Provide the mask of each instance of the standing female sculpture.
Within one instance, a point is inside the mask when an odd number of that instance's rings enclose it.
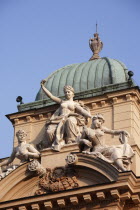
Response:
[[[74,93],[74,89],[70,86],[65,86],[64,89],[65,96],[66,100],[63,100],[53,95],[45,88],[44,83],[47,82],[43,80],[41,83],[41,86],[46,95],[51,99],[57,103],[61,105],[60,106],[52,116],[46,130],[47,138],[47,139],[52,145],[52,149],[57,150],[55,151],[60,151],[61,148],[65,143],[68,144],[75,142],[78,135],[80,135],[81,130],[79,129],[82,128],[86,123],[87,119],[92,117],[87,107],[84,106],[77,102],[73,101]]]
[[[128,166],[131,161],[131,159],[134,155],[134,153],[131,147],[127,142],[127,138],[130,134],[126,131],[122,130],[112,130],[102,126],[105,120],[101,114],[98,114],[94,116],[93,115],[91,128],[89,128],[85,127],[82,136],[79,140],[79,146],[80,152],[82,152],[86,154],[90,154],[101,158],[109,163],[113,163],[118,169],[125,172]],[[104,133],[116,135],[120,135],[120,139],[121,143],[120,145],[110,146],[104,144]]]

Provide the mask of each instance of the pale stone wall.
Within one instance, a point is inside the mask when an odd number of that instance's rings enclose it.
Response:
[[[86,99],[82,99],[85,103],[90,109],[92,115],[99,113],[103,114],[105,119],[104,127],[105,126],[109,128],[117,130],[117,129],[121,130],[125,130],[129,132],[131,136],[129,142],[135,149],[136,153],[132,166],[133,171],[140,177],[140,170],[138,166],[140,159],[140,154],[139,150],[140,146],[140,107],[139,105],[140,95],[139,91],[134,88],[133,89],[129,89],[111,93],[105,94],[104,95]],[[28,134],[27,141],[36,145],[41,141],[46,139],[45,132],[45,126],[46,122],[51,116],[58,107],[57,105],[48,107],[37,110],[30,110],[25,112],[13,114],[9,115],[9,118],[14,125],[15,133],[20,129],[24,129]],[[109,145],[113,145],[120,144],[119,139],[118,141],[118,136],[105,135],[105,144]],[[14,147],[17,146],[17,138],[15,134],[14,139]],[[136,148],[137,144],[137,150]]]

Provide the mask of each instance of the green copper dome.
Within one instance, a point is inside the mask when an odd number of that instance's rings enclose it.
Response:
[[[119,84],[126,83],[128,80],[128,72],[126,66],[121,62],[117,60],[104,57],[105,58],[96,59],[85,63],[69,65],[59,69],[53,73],[47,78],[45,79],[46,81],[45,86],[53,95],[58,96],[64,96],[63,89],[64,85],[69,85],[73,87],[75,91],[75,95],[87,94],[89,92],[97,92],[96,90],[107,87],[114,87],[114,85]],[[46,99],[48,99],[44,92],[40,89],[36,97],[36,101]]]

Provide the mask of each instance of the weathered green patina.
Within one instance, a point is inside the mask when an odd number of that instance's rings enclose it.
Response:
[[[102,58],[93,60],[85,63],[69,65],[59,69],[50,75],[46,80],[45,86],[53,95],[58,96],[63,98],[64,96],[63,88],[65,85],[69,85],[73,87],[75,91],[75,99],[79,99],[91,97],[101,95],[105,93],[128,88],[130,85],[128,77],[128,71],[125,65],[121,62],[117,60],[104,57]],[[45,94],[41,88],[36,97],[35,102],[21,105],[19,107],[20,111],[47,106],[54,104],[54,102],[49,99]],[[131,85],[134,86],[133,82]]]
[[[52,74],[47,78],[46,79],[45,87],[54,95],[58,96],[62,96],[64,95],[63,88],[65,85],[69,85],[73,87],[75,91],[75,93],[79,93],[85,91],[93,90],[94,89],[103,87],[109,85],[121,83],[126,82],[128,79],[127,69],[125,65],[119,61],[104,57],[106,58],[102,58],[86,62],[87,63],[75,64],[69,65],[59,69]],[[39,91],[36,97],[36,101],[39,100],[47,99],[47,97],[42,90],[39,90]]]

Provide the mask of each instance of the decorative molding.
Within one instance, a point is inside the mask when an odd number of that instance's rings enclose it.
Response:
[[[96,195],[99,200],[104,200],[105,199],[105,195],[104,192],[97,192]]]
[[[65,160],[66,160],[66,162],[68,165],[72,165],[77,163],[78,159],[77,155],[75,154],[69,153],[71,154],[68,154]]]
[[[31,116],[26,116],[26,120],[27,122],[31,122],[32,120]]]
[[[14,210],[14,208],[8,208],[5,210]]]
[[[92,199],[90,194],[87,194],[83,195],[83,198],[86,203],[90,203],[92,200]]]
[[[102,208],[111,209],[111,208],[116,206],[120,206],[123,208],[122,206],[124,205],[125,209],[129,209],[130,205],[131,206],[136,208],[139,204],[139,197],[140,181],[140,177],[136,177],[130,170],[129,172],[121,173],[119,175],[119,179],[114,182],[110,182],[107,184],[103,184],[91,186],[87,186],[73,190],[66,191],[62,191],[60,195],[60,193],[51,193],[45,194],[42,196],[35,196],[20,198],[16,200],[10,200],[7,202],[0,202],[0,209],[12,210],[14,209],[23,210],[32,209],[32,207],[36,208],[40,207],[40,210],[43,205],[43,209],[51,210],[57,208],[55,209],[60,208],[60,205],[64,205],[65,202],[65,204],[64,208],[71,209],[73,204],[74,206],[78,208],[80,207],[81,209],[87,207],[94,207],[91,205],[97,205],[97,209],[99,209],[102,204]],[[125,188],[125,192],[121,191]],[[34,204],[38,204],[38,207],[37,205],[33,206]],[[120,200],[119,198],[120,195]],[[21,205],[20,207],[18,206]]]
[[[39,120],[43,120],[44,118],[43,114],[39,114]]]
[[[38,204],[32,204],[31,206],[32,210],[40,210],[40,208]]]
[[[65,190],[72,189],[79,187],[78,181],[76,175],[76,171],[75,173],[74,169],[67,167],[57,167],[53,169],[47,168],[46,170],[46,174],[41,178],[40,178],[38,186],[38,191],[37,189],[35,193],[36,195],[45,194],[51,192],[57,192]]]
[[[129,200],[131,196],[130,192],[129,191],[124,193],[123,193],[120,198],[122,201]]]
[[[92,107],[92,109],[96,108],[97,107],[97,103],[91,103]]]
[[[106,105],[106,102],[105,101],[101,101],[101,105],[102,107]]]
[[[19,124],[19,119],[14,119],[14,124],[17,125]]]
[[[107,93],[102,97],[102,101],[100,97],[96,95],[95,97],[84,99],[85,98],[82,99],[87,106],[90,107],[91,111],[97,109],[102,109],[104,106],[108,107],[112,105],[112,103],[126,103],[126,102],[131,100],[132,101],[139,107],[140,99],[140,94],[138,90],[134,88],[133,88],[131,89],[130,89]],[[14,125],[25,124],[27,123],[27,121],[26,117],[30,116],[32,119],[32,123],[47,119],[50,119],[52,115],[58,107],[57,105],[49,106],[48,102],[46,107],[45,106],[42,110],[42,106],[37,108],[40,110],[39,113],[34,109],[30,109],[30,105],[29,108],[28,106],[29,104],[26,104],[20,105],[20,109],[22,106],[23,110],[27,105],[28,109],[28,115],[27,112],[21,112],[13,114],[7,115],[7,116],[11,121]],[[33,104],[43,103],[42,101],[34,102],[30,104]]]
[[[64,208],[65,206],[65,200],[64,199],[61,199],[57,200],[57,203],[60,208]]]
[[[136,204],[140,204],[140,198],[138,194],[135,194],[130,197],[132,197],[132,201]]]
[[[115,98],[112,98],[112,100],[114,104],[118,102],[118,98],[117,97],[113,97]]]
[[[78,200],[77,196],[73,196],[75,197],[70,197],[70,202],[74,205],[78,205]]]
[[[53,206],[51,201],[47,201],[49,202],[44,202],[44,207],[48,210],[54,209],[53,208]]]
[[[117,199],[120,198],[120,194],[118,190],[116,189],[114,189],[110,191],[111,194],[113,198]]]
[[[48,113],[47,114],[47,118],[50,118],[52,115],[52,113],[50,112]]]
[[[26,206],[21,206],[17,208],[20,210],[27,210]]]
[[[28,164],[28,169],[30,172],[34,172],[38,175],[42,177],[46,172],[46,170],[36,159],[34,160]]]
[[[126,95],[126,100],[129,101],[132,99],[131,95],[129,94]]]

